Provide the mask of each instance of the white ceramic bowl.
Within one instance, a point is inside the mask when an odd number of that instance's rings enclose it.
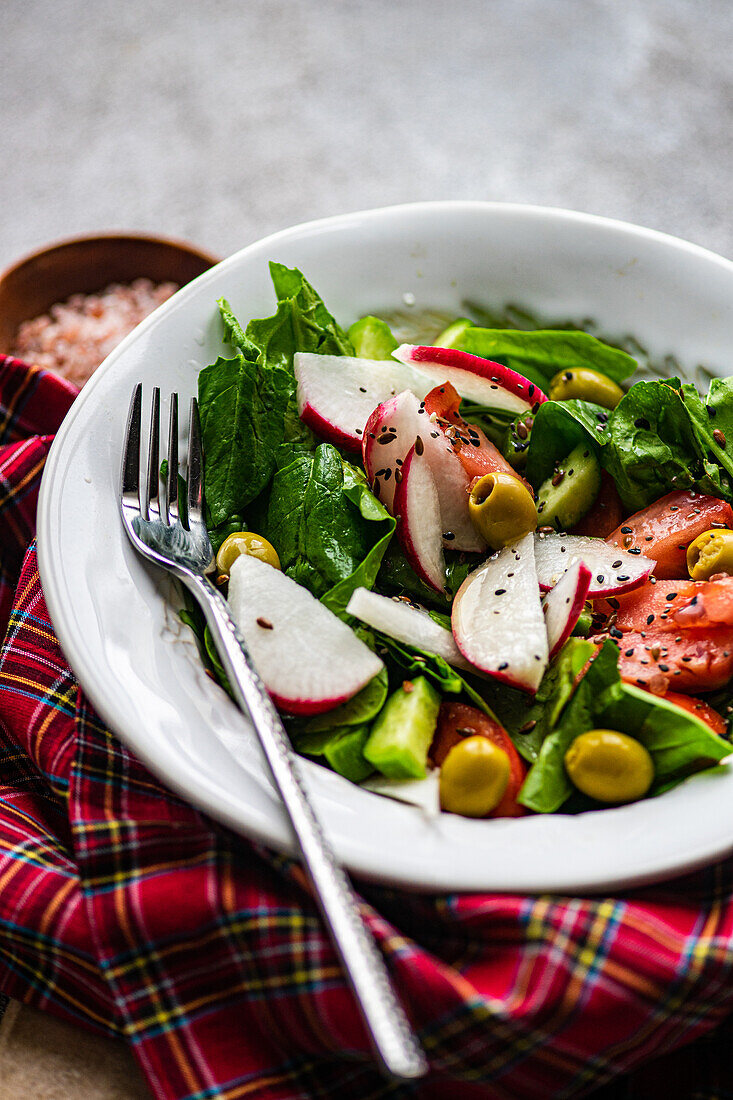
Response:
[[[293,228],[245,248],[185,288],[130,335],[105,362],[74,405],[52,447],[38,505],[40,568],[49,608],[66,655],[95,706],[119,737],[175,790],[231,827],[282,849],[290,846],[290,832],[249,724],[201,670],[194,647],[178,624],[168,586],[135,555],[123,535],[115,503],[124,423],[131,387],[139,379],[188,396],[195,392],[197,371],[218,356],[222,345],[215,299],[225,295],[242,321],[272,313],[274,301],[266,263],[270,258],[302,269],[344,326],[363,313],[400,307],[405,300],[458,313],[465,298],[492,304],[522,303],[549,317],[594,317],[606,334],[634,334],[655,357],[673,352],[690,378],[700,362],[718,374],[730,369],[733,344],[733,264],[691,244],[622,223],[557,210],[497,204],[447,202],[398,207],[337,217]],[[363,791],[315,764],[305,764],[308,785],[341,860],[357,874],[414,888],[543,891],[605,890],[669,875],[725,854],[733,848],[733,772],[726,766],[696,777],[658,799],[575,817],[561,815],[484,822],[444,815],[430,822],[416,810]]]

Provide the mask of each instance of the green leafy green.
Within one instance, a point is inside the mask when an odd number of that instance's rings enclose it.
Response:
[[[352,345],[311,285],[298,270],[271,262],[270,267],[277,298],[277,309],[272,317],[251,320],[244,330],[226,299],[219,302],[225,337],[237,353],[233,359],[219,358],[216,363],[199,372],[199,405],[205,461],[205,480],[208,524],[212,530],[228,523],[258,497],[270,481],[277,464],[278,451],[283,443],[294,443],[307,448],[315,447],[315,437],[298,417],[293,359],[297,351],[331,354],[354,354]]]
[[[683,401],[687,411],[710,476],[719,479],[722,487],[730,493],[733,474],[733,376],[725,379],[712,379],[706,399],[703,399],[692,384],[683,384],[681,389]],[[718,473],[712,469],[714,463],[721,468]]]
[[[538,487],[552,474],[557,464],[569,455],[580,443],[587,444],[597,455],[608,440],[609,411],[589,402],[578,400],[563,401],[547,401],[540,406],[534,417],[527,454],[526,474],[533,486]]]
[[[729,475],[715,462],[715,454],[701,443],[701,415],[698,409],[694,424],[689,409],[701,402],[693,388],[689,387],[684,401],[678,379],[635,383],[610,416],[607,441],[600,461],[613,477],[624,505],[631,511],[639,510],[670,491],[694,488],[702,492],[729,500],[733,499]]]
[[[302,732],[304,737],[330,731],[334,728],[360,725],[371,722],[377,715],[386,701],[388,690],[388,674],[385,667],[354,697],[327,713],[314,716],[305,722]]]
[[[240,513],[266,487],[274,471],[276,450],[284,440],[284,419],[292,394],[291,376],[282,368],[264,370],[239,352],[234,359],[219,358],[216,363],[203,369],[199,375],[199,405],[205,464],[206,501],[212,527],[223,524],[235,513]]]
[[[510,329],[467,327],[460,338],[458,346],[462,350],[505,365],[523,375],[546,391],[549,382],[556,373],[562,370],[584,367],[593,369],[618,382],[632,375],[637,367],[636,361],[625,352],[613,347],[582,331],[537,330],[524,332]]]
[[[447,612],[451,601],[463,581],[476,564],[476,559],[460,552],[445,550],[446,572],[446,586],[450,596],[442,596],[428,586],[421,580],[410,566],[397,543],[392,543],[384,557],[378,576],[378,587],[380,591],[394,592],[399,595],[407,595],[427,607]]]
[[[298,583],[306,587],[341,617],[355,587],[373,587],[384,554],[395,527],[395,521],[371,493],[362,474],[343,459],[331,444],[321,444],[312,452],[300,452],[288,466],[277,471],[273,479],[266,508],[261,521],[261,532],[277,550],[283,570]]]
[[[458,695],[465,694],[471,703],[488,715],[495,718],[493,711],[481,692],[466,678],[439,656],[405,644],[379,632],[374,632],[378,651],[382,656],[413,676],[425,676],[444,694]]]
[[[618,670],[618,647],[608,639],[600,649],[542,742],[538,757],[529,772],[519,795],[519,801],[536,812],[549,813],[559,810],[574,793],[574,788],[565,770],[563,757],[573,740],[580,734],[594,728],[618,729],[638,739],[650,751],[656,775],[649,795],[660,794],[694,773],[717,763],[730,753],[730,744],[713,733],[708,726],[694,715],[663,699],[622,682]]]
[[[534,698],[516,689],[495,685],[488,693],[488,701],[502,725],[513,741],[518,750],[528,762],[533,763],[537,758],[544,740],[556,724],[565,705],[572,695],[577,677],[598,648],[594,643],[581,638],[570,638],[548,668]]]

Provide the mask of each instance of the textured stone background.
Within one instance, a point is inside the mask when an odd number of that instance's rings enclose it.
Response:
[[[733,4],[728,0],[297,0],[84,0],[2,0],[0,19],[0,211],[0,267],[30,248],[64,235],[111,228],[142,229],[187,237],[223,255],[277,228],[314,217],[381,204],[429,198],[486,198],[558,205],[625,218],[686,237],[732,257],[733,253]]]

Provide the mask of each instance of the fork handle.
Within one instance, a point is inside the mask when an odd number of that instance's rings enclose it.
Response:
[[[299,767],[281,720],[253,663],[223,596],[206,577],[188,575],[182,578],[200,602],[234,695],[241,709],[251,717],[280,795],[287,811],[322,912],[356,997],[382,1067],[395,1077],[409,1079],[421,1077],[428,1071],[427,1061],[406,1016],[395,995],[383,957],[359,914],[357,898],[347,877],[337,861],[307,796]]]

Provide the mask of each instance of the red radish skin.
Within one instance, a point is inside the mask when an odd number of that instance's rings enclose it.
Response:
[[[540,388],[520,374],[500,364],[455,349],[403,344],[392,354],[401,362],[412,365],[429,374],[438,382],[446,379],[453,384],[463,397],[492,408],[502,409],[516,413],[530,412],[548,399]]]
[[[533,694],[539,686],[549,659],[547,632],[541,604],[534,558],[534,538],[529,533],[512,546],[506,547],[468,576],[459,589],[453,602],[451,619],[454,638],[459,649],[470,663],[491,677]]]
[[[550,651],[550,660],[559,651],[572,632],[583,610],[592,579],[590,571],[583,562],[576,562],[561,578],[545,598],[543,607]]]
[[[308,403],[304,403],[300,411],[300,420],[314,431],[320,438],[348,452],[357,453],[361,452],[362,440],[361,435],[354,434],[350,435],[330,422],[324,419],[320,411]]]
[[[446,575],[438,491],[424,450],[418,454],[414,445],[407,455],[401,468],[394,472],[398,482],[394,498],[395,515],[398,519],[397,526],[397,535],[406,558],[415,572],[427,585],[440,594],[445,594]]]
[[[233,564],[230,573],[228,602],[260,676],[277,706],[287,713],[305,715],[325,712],[350,699],[381,671],[384,663],[353,632],[348,626],[308,591],[279,570],[251,556],[241,555]]]
[[[553,587],[563,573],[577,561],[582,560],[590,570],[592,578],[588,594],[589,599],[613,596],[630,591],[645,583],[654,568],[655,563],[641,555],[634,555],[609,545],[603,540],[589,537],[554,533],[537,533],[535,547],[537,571],[541,589],[546,592]]]

